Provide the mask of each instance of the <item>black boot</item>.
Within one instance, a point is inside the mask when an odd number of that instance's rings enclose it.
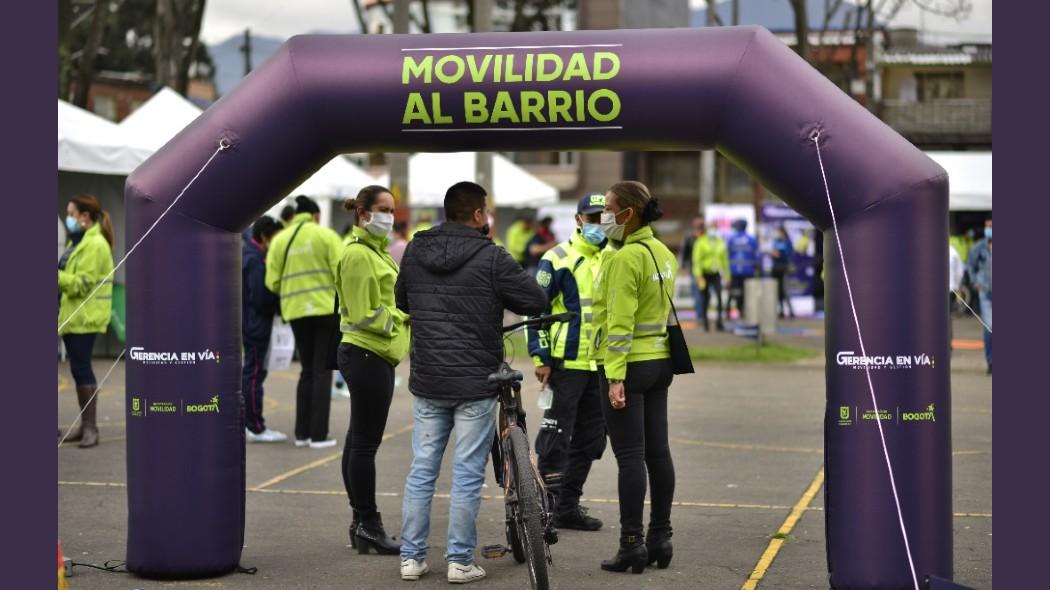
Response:
[[[356,540],[356,547],[359,554],[369,554],[369,548],[374,548],[379,555],[396,555],[400,553],[401,544],[386,534],[379,512],[361,513],[359,524],[355,534]]]
[[[673,546],[670,539],[672,535],[670,527],[658,529],[654,530],[651,526],[646,538],[646,544],[648,555],[648,566],[656,562],[658,569],[664,569],[668,567],[673,555]]]
[[[601,569],[616,572],[625,572],[629,567],[633,573],[638,574],[643,572],[649,560],[646,546],[639,535],[630,535],[632,536],[621,537],[619,550],[614,557],[601,563]]]
[[[81,438],[78,446],[81,448],[89,448],[99,445],[99,435],[97,427],[96,414],[97,405],[96,386],[92,385],[76,387],[79,402],[84,409],[81,415]]]
[[[360,521],[360,513],[356,510],[352,510],[353,515],[352,520],[349,526],[349,534],[350,544],[352,548],[357,548],[357,542],[356,533],[359,527]]]
[[[555,526],[560,529],[568,529],[586,531],[596,531],[601,529],[603,525],[601,520],[588,515],[586,509],[578,505],[566,510],[561,510],[555,515],[554,522]]]

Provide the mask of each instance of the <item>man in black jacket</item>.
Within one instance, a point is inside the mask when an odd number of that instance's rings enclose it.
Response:
[[[485,572],[473,560],[477,539],[475,524],[486,465],[494,434],[497,389],[487,381],[487,376],[497,370],[503,358],[502,327],[504,308],[521,315],[541,314],[548,304],[545,293],[511,256],[488,237],[486,191],[476,183],[460,182],[448,189],[444,203],[447,222],[437,227],[417,233],[405,251],[395,289],[397,307],[411,315],[412,343],[409,388],[414,395],[413,461],[405,485],[402,518],[401,575],[404,580],[416,580],[429,571],[425,559],[431,502],[444,451],[453,426],[456,432],[447,551],[448,582],[465,583],[484,578]]]
[[[262,216],[251,227],[251,239],[243,243],[242,268],[242,334],[244,354],[242,377],[242,390],[245,402],[246,428],[246,438],[248,442],[283,442],[288,438],[283,433],[267,428],[262,414],[263,406],[263,382],[267,375],[267,352],[270,340],[274,316],[279,308],[279,297],[267,289],[264,284],[266,251],[271,239],[280,229],[280,225],[268,216]]]

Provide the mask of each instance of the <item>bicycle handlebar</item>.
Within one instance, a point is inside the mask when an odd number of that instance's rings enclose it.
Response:
[[[507,325],[502,327],[503,333],[511,332],[526,326],[542,326],[557,322],[565,322],[570,321],[579,315],[575,312],[570,311],[557,314],[542,315],[530,318],[518,323]]]

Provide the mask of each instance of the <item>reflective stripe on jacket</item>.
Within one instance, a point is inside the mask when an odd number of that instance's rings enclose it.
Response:
[[[112,280],[107,278],[114,266],[110,245],[103,235],[99,225],[95,224],[85,232],[84,236],[70,254],[64,270],[58,270],[58,285],[61,295],[58,321],[60,325],[72,316],[72,320],[59,330],[59,334],[76,334],[105,333],[110,322],[112,309]],[[100,283],[103,284],[86,304],[81,305]]]
[[[564,360],[564,369],[595,370],[596,366],[589,357],[589,341],[592,335],[592,309],[594,277],[599,268],[604,249],[586,242],[578,231],[570,240],[562,243],[545,253],[539,265],[536,276],[537,282],[545,291],[550,304],[546,313],[575,312],[578,316],[569,322],[554,323],[549,328],[540,330],[532,328],[527,330],[529,352],[537,366],[551,366],[552,358]]]
[[[405,322],[409,315],[396,308],[394,289],[398,273],[398,267],[386,250],[388,238],[375,236],[359,226],[354,225],[348,244],[344,248],[337,271],[337,282],[340,300],[340,329],[342,333],[342,341],[371,351],[396,366],[408,352],[410,337],[409,329]]]
[[[628,236],[623,246],[615,254],[600,278],[599,290],[603,292],[604,329],[599,327],[608,336],[596,335],[600,342],[599,354],[604,361],[605,376],[610,379],[625,379],[627,363],[668,358],[670,353],[667,337],[667,326],[670,316],[670,296],[673,290],[677,266],[675,257],[665,245],[655,238],[650,227],[646,225]],[[642,242],[652,250],[652,254],[642,246]]]
[[[335,272],[343,244],[335,231],[317,224],[309,213],[302,213],[295,216],[288,227],[275,235],[267,253],[265,282],[267,288],[280,296],[281,317],[288,322],[303,317],[335,314]],[[294,235],[294,240],[289,251],[289,243]]]

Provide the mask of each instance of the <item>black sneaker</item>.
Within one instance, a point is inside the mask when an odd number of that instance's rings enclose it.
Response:
[[[601,529],[603,525],[602,521],[587,514],[586,510],[577,505],[566,512],[556,514],[554,518],[554,524],[556,528],[587,531],[596,531]]]

